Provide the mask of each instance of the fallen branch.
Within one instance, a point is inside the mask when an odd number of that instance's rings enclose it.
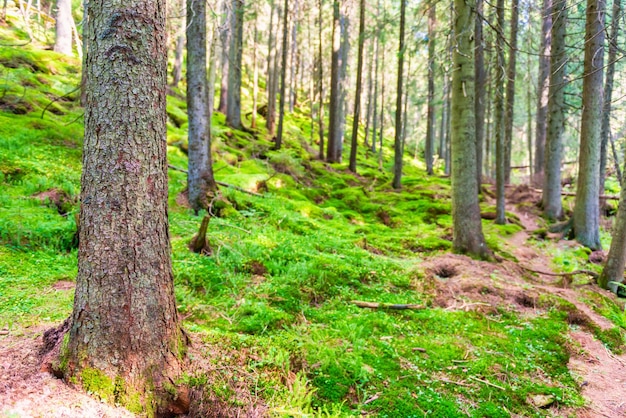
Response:
[[[600,195],[599,197],[600,199],[611,200],[615,200],[619,201],[620,197],[621,196],[615,195]],[[561,191],[561,196],[575,197],[576,195],[577,194],[573,192]],[[542,194],[544,190],[535,188],[534,191],[541,194]]]
[[[243,188],[219,181],[216,181],[216,185],[217,184],[224,187],[231,188],[238,191],[252,195],[258,197],[264,197],[263,195],[253,192],[247,190]],[[177,171],[187,174],[188,174],[188,170],[174,166],[170,164],[168,164],[168,168]]]
[[[596,280],[599,278],[599,274],[593,271],[589,270],[576,270],[572,272],[566,273],[560,273],[548,272],[536,270],[526,267],[522,265],[518,265],[523,269],[530,272],[549,276],[560,277],[564,277],[576,275],[580,274],[584,274],[588,275],[592,277]]]
[[[473,376],[469,376],[470,379],[477,381],[489,386],[499,389],[503,391],[507,391],[506,390],[504,387],[494,384],[490,382]]]
[[[437,379],[445,383],[453,384],[465,387],[471,387],[473,386],[466,383],[458,381],[454,381],[446,378],[439,378]]]
[[[425,305],[411,304],[389,304],[373,302],[357,301],[351,301],[350,303],[355,305],[361,308],[380,309],[399,310],[417,310],[426,309]]]

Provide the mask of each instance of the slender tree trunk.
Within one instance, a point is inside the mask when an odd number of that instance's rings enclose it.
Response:
[[[71,0],[57,0],[56,27],[56,37],[53,51],[72,56],[73,53],[72,48],[72,30],[73,20],[71,6],[72,8]]]
[[[231,34],[230,30],[231,26],[232,12],[228,4],[228,0],[222,0],[222,8],[223,18],[220,30],[221,52],[221,74],[220,97],[218,107],[219,112],[225,115],[227,112],[229,69],[229,62],[230,38]]]
[[[366,148],[370,148],[369,140],[370,136],[370,129],[372,112],[373,92],[373,86],[374,54],[372,46],[373,45],[370,41],[368,49],[370,50],[369,57],[368,67],[367,72],[368,76],[367,83],[367,90],[366,99],[367,107],[366,116],[365,135],[364,144]]]
[[[183,56],[185,44],[185,37],[186,23],[185,19],[181,19],[181,27],[178,34],[176,38],[176,42],[174,63],[172,73],[172,87],[177,88],[182,78]]]
[[[338,154],[339,158],[338,162],[342,162],[343,156],[343,147],[345,135],[346,121],[346,116],[348,112],[347,105],[348,79],[347,73],[348,65],[348,59],[350,46],[349,39],[349,19],[347,10],[345,8],[347,4],[343,4],[343,8],[341,9],[340,27],[341,31],[341,41],[340,52],[341,56],[340,61],[340,97],[339,110],[340,114],[338,119],[340,122],[338,126],[339,130]]]
[[[339,153],[341,137],[341,106],[342,108],[341,98],[342,94],[341,89],[341,60],[342,56],[341,45],[341,17],[339,0],[333,0],[333,26],[332,30],[333,44],[331,70],[331,83],[329,117],[329,128],[327,152],[326,158],[328,162],[335,163],[340,162],[340,157]]]
[[[286,80],[288,48],[288,30],[289,2],[288,0],[284,0],[283,17],[283,26],[282,49],[282,58],[280,78],[280,92],[279,115],[279,121],[275,147],[277,150],[281,148],[282,142],[285,107],[285,93],[287,92],[286,85]]]
[[[186,343],[177,317],[171,263],[167,213],[166,100],[167,50],[165,24],[165,6],[162,1],[112,0],[106,3],[93,1],[89,7],[90,34],[99,34],[90,38],[86,69],[88,82],[81,192],[80,231],[77,278],[72,319],[67,343],[62,346],[59,363],[66,380],[74,381],[111,402],[133,407],[139,412],[150,416],[185,413],[188,408],[185,389],[175,387],[181,376]]]
[[[477,153],[476,157],[477,179],[478,192],[480,193],[482,182],[483,151],[484,139],[485,105],[485,98],[486,76],[484,65],[484,52],[483,25],[482,21],[483,17],[483,0],[476,0],[476,7],[477,13],[475,21],[475,40],[476,44],[475,51],[475,101],[474,105],[475,109],[476,125],[476,149]]]
[[[583,111],[581,119],[580,161],[574,212],[574,232],[577,241],[583,245],[594,250],[601,249],[599,230],[599,220],[600,216],[599,205],[600,189],[599,191],[600,140],[603,87],[603,70],[604,19],[605,5],[604,0],[587,0],[586,23],[585,50],[582,100],[583,100]]]
[[[275,114],[275,96],[273,91],[274,81],[276,77],[275,58],[276,52],[275,47],[277,42],[274,30],[270,30],[268,40],[267,72],[266,83],[267,96],[266,123],[266,127],[269,135],[273,135],[275,122],[274,118]],[[270,14],[270,28],[274,28],[275,22],[275,14],[276,8],[274,0],[270,0],[271,7]]]
[[[436,2],[432,0],[428,4],[429,9],[428,14],[428,53],[427,98],[427,125],[425,147],[426,170],[428,175],[433,175],[433,170],[435,131],[435,116],[434,95],[435,85],[434,81],[435,73],[435,39],[436,17]]]
[[[394,176],[392,182],[392,187],[396,190],[401,189],[403,147],[402,126],[404,73],[403,72],[405,48],[405,28],[406,0],[401,0],[400,24],[399,39],[398,65],[397,86],[397,90],[395,124],[394,157]]]
[[[219,28],[217,24],[214,24],[212,31],[212,37],[210,54],[209,58],[208,79],[208,120],[211,121],[215,105],[215,87],[217,74],[217,68],[218,62],[217,58],[219,39]],[[211,138],[211,130],[209,127],[209,138]]]
[[[451,132],[452,140],[452,179],[453,250],[457,252],[473,255],[482,258],[489,258],[490,254],[483,237],[476,181],[476,152],[475,129],[474,100],[474,85],[473,30],[467,30],[474,27],[473,0],[454,0],[455,11],[454,28],[456,43],[453,56],[452,85],[452,128]]]
[[[380,0],[378,0],[378,5],[376,19],[377,33],[376,33],[374,58],[376,62],[375,63],[374,84],[373,103],[372,128],[372,136],[371,151],[376,154],[377,138],[378,112],[378,97],[379,75],[379,69],[380,31],[378,28],[379,23],[378,19],[380,7]]]
[[[379,139],[378,158],[379,168],[382,172],[383,166],[383,152],[384,128],[385,106],[385,79],[384,75],[381,75],[381,95],[380,116]],[[385,68],[385,62],[386,54],[384,38],[381,42],[381,68]],[[386,20],[386,9],[383,9],[383,22],[387,21]]]
[[[552,12],[552,4],[553,0],[543,0],[542,13],[542,23],[541,40],[538,75],[538,85],[535,144],[534,175],[535,173],[534,184],[541,184],[543,180],[544,170],[544,152],[546,145],[546,140],[548,109],[550,70],[551,44],[551,30],[553,17]]]
[[[514,116],[515,94],[516,63],[517,51],[517,38],[519,15],[519,0],[512,0],[511,5],[512,11],[510,25],[510,38],[509,59],[507,71],[505,125],[505,184],[510,183],[511,163],[513,142],[512,144],[513,134]]]
[[[255,17],[254,37],[253,46],[253,86],[253,105],[251,119],[251,128],[256,128],[257,111],[258,103],[258,84],[259,79],[258,52],[257,50],[258,46],[258,17]]]
[[[549,11],[552,16],[551,39],[551,49],[552,53],[550,65],[549,90],[547,108],[547,129],[545,141],[545,167],[543,171],[543,189],[542,204],[545,218],[553,221],[562,219],[563,215],[561,191],[561,167],[563,134],[565,126],[565,97],[566,69],[567,59],[565,47],[567,14],[567,0],[553,0],[553,10]]]
[[[498,0],[496,9],[498,33],[496,36],[496,45],[495,94],[494,112],[495,116],[494,126],[496,147],[496,217],[495,222],[498,224],[506,224],[505,209],[506,145],[505,144],[505,107],[503,90],[505,73],[504,68],[505,63],[504,52],[504,0]]]
[[[620,187],[624,187],[624,184],[618,156],[615,145],[615,142],[612,134],[609,129],[609,140],[611,145],[613,157],[614,166],[616,171],[616,175],[620,184]]]
[[[608,61],[606,73],[606,79],[604,89],[604,97],[601,126],[601,142],[600,165],[600,193],[603,194],[605,188],[605,184],[607,160],[607,147],[609,138],[610,126],[612,94],[613,90],[615,67],[618,46],[617,41],[619,30],[619,24],[621,16],[621,0],[613,0],[611,32],[609,40],[608,57]]]
[[[358,141],[358,130],[359,126],[360,112],[362,85],[363,55],[365,30],[365,0],[360,0],[359,23],[358,55],[357,70],[357,75],[354,112],[353,117],[353,122],[351,140],[351,150],[349,164],[349,170],[356,173],[356,165]]]
[[[282,46],[282,38],[279,39],[280,32],[277,32],[275,42],[276,50],[272,57],[273,61],[272,67],[273,69],[273,73],[271,80],[270,91],[268,101],[268,119],[270,123],[270,127],[268,127],[268,130],[273,136],[276,122],[276,105],[277,95],[279,91],[279,82],[280,78],[279,67],[279,60],[282,56],[282,48],[278,45]],[[280,22],[283,16],[283,12],[281,7],[277,7],[277,21]],[[271,102],[271,107],[269,106],[269,102]]]
[[[242,64],[243,27],[244,11],[244,4],[243,0],[232,0],[231,22],[230,35],[230,44],[228,57],[229,61],[228,80],[227,110],[226,117],[227,123],[233,128],[238,129],[242,129],[241,116],[241,86]]]
[[[318,117],[319,129],[319,156],[320,160],[324,159],[324,99],[323,68],[324,59],[323,58],[323,0],[319,0],[318,37],[319,35],[318,50],[318,81],[319,103],[319,113]]]
[[[209,112],[206,58],[206,3],[199,0],[187,0],[187,109],[189,120],[188,126],[189,158],[188,181],[188,197],[190,205],[196,213],[208,207],[210,193],[216,190],[211,161],[210,146],[210,124],[208,118]]]
[[[291,36],[291,57],[290,80],[289,84],[290,88],[289,99],[289,112],[293,112],[297,97],[296,81],[297,59],[297,36],[298,26],[299,2],[298,0],[294,0],[294,5],[293,20]]]
[[[444,161],[444,169],[445,171],[446,154],[447,144],[446,146],[447,114],[447,107],[449,92],[449,81],[447,72],[444,72],[443,77],[443,88],[441,104],[441,121],[440,128],[439,145],[439,149],[438,153],[440,159]]]

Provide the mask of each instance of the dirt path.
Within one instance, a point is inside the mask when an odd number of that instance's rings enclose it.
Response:
[[[573,349],[568,366],[573,375],[579,382],[582,388],[582,393],[587,402],[586,407],[578,411],[576,416],[580,418],[591,418],[602,417],[613,418],[626,417],[626,355],[615,356],[599,341],[587,331],[579,329],[570,332]],[[518,233],[509,240],[510,248],[515,256],[525,265],[535,270],[551,272],[551,260],[545,255],[527,244],[530,232],[538,228],[536,217],[520,211],[514,206],[510,206],[506,209],[517,215],[526,229]],[[598,314],[586,304],[580,300],[580,294],[577,289],[563,288],[555,288],[555,277],[538,274],[539,278],[546,284],[536,284],[533,288],[548,292],[552,292],[575,305],[577,309],[603,330],[614,328],[614,324],[604,317]],[[560,245],[576,247],[575,243],[564,242]]]

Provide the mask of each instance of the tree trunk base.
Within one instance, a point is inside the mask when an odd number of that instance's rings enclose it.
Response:
[[[189,247],[192,252],[209,256],[213,253],[212,252],[207,239],[206,236],[210,219],[210,215],[206,215],[203,219],[200,226],[198,234],[193,237],[189,245]]]

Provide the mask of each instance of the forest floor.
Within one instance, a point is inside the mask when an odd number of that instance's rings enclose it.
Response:
[[[501,260],[498,264],[473,260],[464,256],[449,254],[436,255],[425,260],[423,268],[447,280],[438,282],[436,305],[446,310],[474,311],[489,313],[503,307],[515,309],[519,315],[534,316],[542,295],[555,294],[575,306],[568,318],[572,326],[568,338],[569,361],[568,368],[580,386],[586,403],[582,408],[561,408],[549,397],[539,395],[527,401],[539,408],[547,408],[546,412],[552,416],[574,416],[582,418],[604,417],[613,418],[626,416],[626,354],[615,355],[594,336],[593,329],[610,330],[614,325],[585,302],[587,295],[582,290],[595,286],[590,282],[570,283],[567,277],[555,276],[550,266],[552,260],[535,246],[527,244],[532,232],[538,229],[538,219],[534,211],[521,210],[515,205],[509,205],[506,210],[518,216],[524,228],[506,240],[506,250],[516,257],[517,261]],[[42,358],[42,334],[51,324],[39,324],[14,333],[3,330],[0,335],[0,417],[130,417],[134,415],[122,408],[112,406],[68,385],[52,376]],[[260,405],[246,405],[246,416],[264,416],[268,409]],[[56,282],[54,290],[73,290],[73,282]],[[561,240],[556,245],[565,246],[573,244]],[[457,385],[468,385],[470,381],[456,381]]]

